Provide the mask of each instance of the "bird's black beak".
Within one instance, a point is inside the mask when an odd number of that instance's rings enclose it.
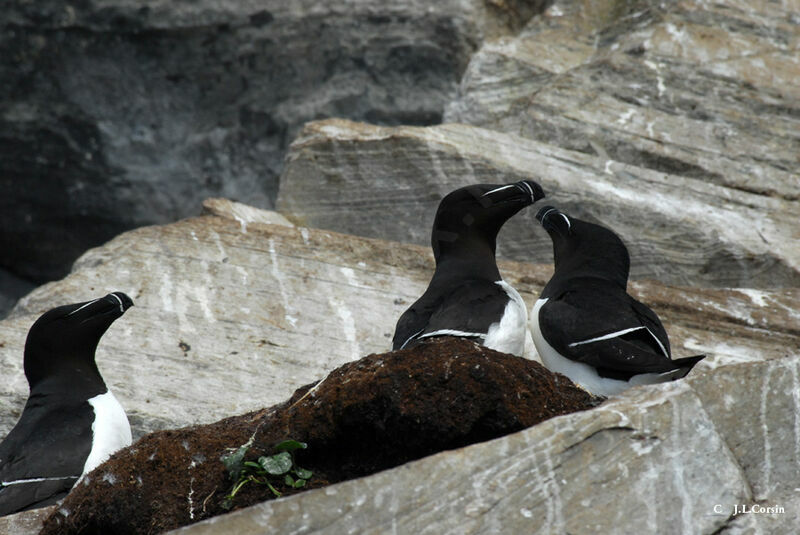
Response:
[[[546,206],[537,211],[536,218],[545,230],[549,233],[555,232],[562,235],[567,236],[571,234],[571,229],[572,223],[567,215],[552,206]],[[557,215],[556,219],[552,218]]]
[[[552,213],[559,213],[557,209],[551,206],[543,206],[537,213],[535,217],[542,225],[545,223],[545,219]]]
[[[481,198],[495,204],[510,202],[520,202],[527,206],[545,197],[544,191],[538,183],[528,180],[524,180],[514,183],[495,187],[482,194]]]
[[[120,308],[120,312],[123,313],[128,309],[134,305],[132,299],[123,292],[113,292],[102,298],[108,301]]]

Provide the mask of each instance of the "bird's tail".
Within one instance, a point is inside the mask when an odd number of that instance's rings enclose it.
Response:
[[[697,356],[686,357],[672,360],[672,364],[676,367],[672,370],[659,374],[668,380],[676,380],[685,377],[699,361],[706,357],[706,355],[695,355]]]

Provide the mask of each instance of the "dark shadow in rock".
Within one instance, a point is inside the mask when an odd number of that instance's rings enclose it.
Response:
[[[271,453],[272,445],[289,438],[308,443],[308,448],[297,453],[297,464],[315,471],[305,490],[375,473],[425,456],[516,432],[552,417],[592,407],[600,402],[562,376],[551,373],[536,362],[490,350],[467,340],[447,337],[433,340],[410,349],[371,355],[335,369],[321,382],[298,389],[287,403],[207,425],[152,433],[118,453],[96,470],[67,497],[61,508],[46,521],[42,534],[158,533],[227,512],[221,505],[232,484],[219,457],[254,438],[245,460]],[[250,483],[235,496],[235,509],[273,498],[268,488]],[[276,485],[284,495],[300,491]]]

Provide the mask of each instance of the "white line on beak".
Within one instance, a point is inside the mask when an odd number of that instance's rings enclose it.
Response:
[[[87,307],[95,303],[101,299],[102,298],[98,298],[87,303],[75,310],[66,315],[70,316]]]
[[[502,186],[503,187],[496,188],[485,193],[482,197],[485,197],[493,193],[506,189],[516,187],[515,183],[510,185]]]
[[[118,296],[113,293],[109,294],[116,299],[119,303],[121,313],[124,313],[124,306],[122,301]]]

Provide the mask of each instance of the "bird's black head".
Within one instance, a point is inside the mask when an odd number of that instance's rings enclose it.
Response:
[[[436,212],[431,241],[437,264],[443,254],[468,256],[488,252],[493,256],[496,248],[496,237],[504,223],[523,208],[545,197],[541,186],[532,181],[525,180],[515,183],[503,185],[474,185],[461,188],[450,193],[442,199]]]
[[[133,305],[133,301],[123,292],[114,292],[92,301],[61,306],[50,310],[41,316],[29,330],[25,345],[24,366],[25,374],[31,388],[44,380],[61,375],[70,380],[96,382],[98,378],[102,386],[103,383],[95,363],[95,351],[100,339],[112,323]]]
[[[538,211],[536,218],[552,238],[556,276],[561,277],[592,277],[605,279],[626,287],[630,264],[630,259],[626,246],[614,232],[602,226],[575,218],[551,206],[545,206]]]

